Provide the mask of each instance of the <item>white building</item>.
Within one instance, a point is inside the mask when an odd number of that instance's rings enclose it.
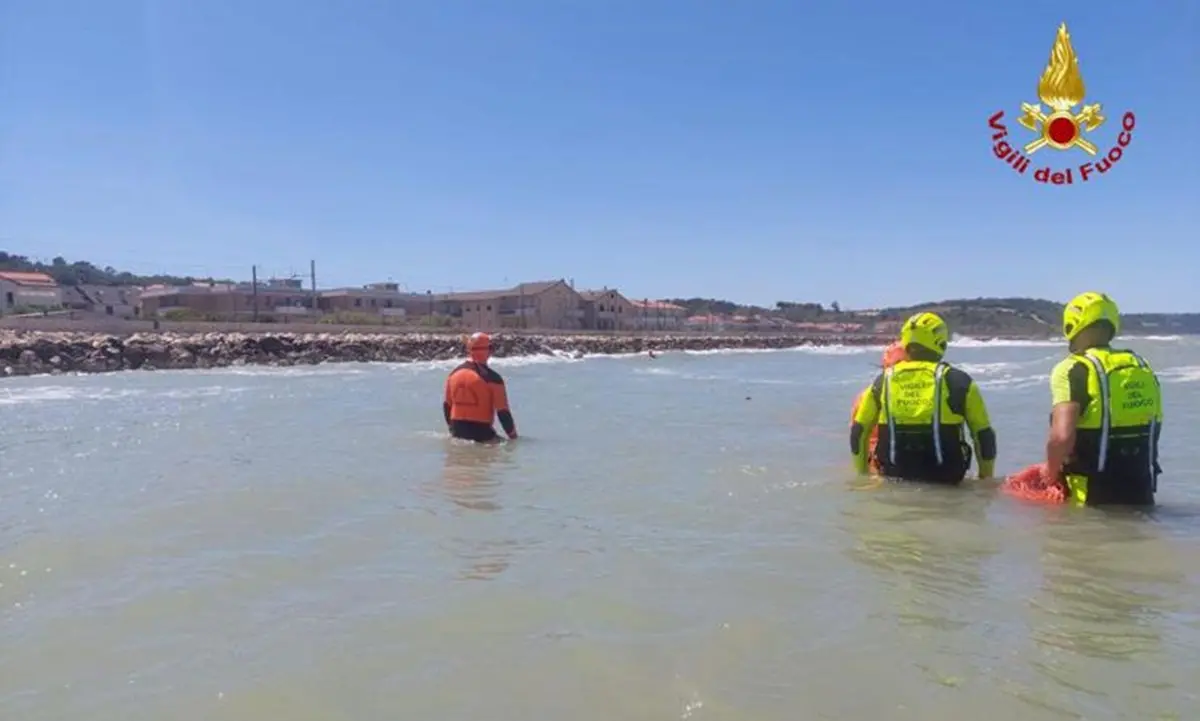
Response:
[[[62,289],[53,278],[43,273],[33,272],[0,271],[0,312],[11,313],[15,310],[33,310],[54,309],[62,307],[63,303]]]

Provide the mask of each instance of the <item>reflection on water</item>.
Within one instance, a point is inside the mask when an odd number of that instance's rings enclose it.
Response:
[[[1045,523],[1042,541],[1042,582],[1039,594],[1032,601],[1031,636],[1037,651],[1029,661],[1043,679],[1054,682],[1061,694],[1073,696],[1071,708],[1136,706],[1142,713],[1171,714],[1173,709],[1157,708],[1159,697],[1171,698],[1170,690],[1188,681],[1174,677],[1188,653],[1176,634],[1185,631],[1179,599],[1185,599],[1187,579],[1179,555],[1181,551],[1145,513],[1062,508]],[[1113,678],[1125,679],[1116,692]]]
[[[904,665],[918,669],[933,686],[970,688],[982,681],[1023,704],[1023,718],[1105,719],[1186,718],[1196,702],[1186,670],[1194,667],[1194,651],[1186,642],[1192,637],[1188,572],[1195,554],[1171,533],[1172,528],[1148,514],[1067,507],[1029,507],[995,494],[993,486],[979,484],[958,489],[856,480],[841,512],[842,526],[851,536],[844,553],[873,580],[877,605],[865,623],[874,636],[900,629],[896,650]],[[1016,511],[1031,524],[1026,529],[998,526],[988,515]],[[1008,561],[1027,558],[1030,574]]]
[[[1105,512],[1080,511],[1072,516],[1091,515],[1086,521],[1052,524],[1047,527],[1043,553],[1044,599],[1034,605],[1046,615],[1047,624],[1034,633],[1039,643],[1067,649],[1100,659],[1132,661],[1142,654],[1160,651],[1162,639],[1160,624],[1166,612],[1177,610],[1171,599],[1185,580],[1174,560],[1172,547],[1157,535],[1145,517]]]
[[[496,511],[501,507],[496,501],[496,494],[500,484],[497,471],[504,466],[513,467],[512,454],[516,444],[504,443],[489,445],[447,440],[443,466],[442,487],[445,495],[454,503],[463,508],[481,511]]]
[[[488,513],[501,511],[502,507],[498,500],[502,471],[514,467],[515,442],[489,445],[447,440],[440,487],[445,496],[460,509]],[[455,555],[467,564],[460,574],[460,578],[474,580],[490,580],[509,568],[512,553],[519,548],[519,543],[514,539],[487,537],[478,537],[478,529],[473,524],[463,528],[463,532],[452,539]]]
[[[977,622],[967,610],[965,599],[980,595],[985,587],[981,567],[996,551],[996,546],[986,537],[986,497],[970,487],[952,488],[905,483],[884,483],[865,481],[855,488],[861,492],[843,510],[844,523],[855,539],[846,551],[850,558],[870,569],[881,584],[889,602],[890,612],[900,624],[947,630],[962,630]]]

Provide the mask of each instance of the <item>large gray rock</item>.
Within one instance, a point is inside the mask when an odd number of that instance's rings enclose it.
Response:
[[[251,364],[284,366],[353,361],[374,362],[403,362],[449,360],[464,355],[460,336],[421,334],[335,333],[292,334],[288,333],[206,333],[202,334],[136,333],[126,337],[72,332],[0,331],[0,364],[6,375],[27,375],[56,372],[100,372],[131,369],[176,369],[224,367]],[[646,336],[562,335],[493,335],[494,352],[497,357],[566,353],[577,357],[590,354],[623,354],[688,350],[744,349],[778,349],[810,345],[881,345],[884,339],[877,336],[772,334],[736,335],[674,335],[665,333]]]

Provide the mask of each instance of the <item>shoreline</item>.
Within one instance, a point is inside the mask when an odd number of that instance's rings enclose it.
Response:
[[[99,373],[132,370],[174,370],[219,368],[251,365],[284,367],[343,362],[420,362],[452,360],[463,357],[462,334],[399,333],[181,332],[168,331],[115,334],[75,331],[0,330],[0,371],[8,377],[71,373]],[[495,358],[562,354],[587,355],[617,355],[656,352],[722,350],[766,350],[813,346],[883,346],[888,340],[878,335],[824,334],[676,334],[661,332],[639,336],[571,334],[497,334],[493,336]]]

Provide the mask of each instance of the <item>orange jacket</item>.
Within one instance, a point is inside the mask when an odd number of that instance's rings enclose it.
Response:
[[[889,368],[906,359],[905,349],[897,342],[893,342],[884,349],[882,356],[882,368]],[[875,456],[876,449],[878,442],[879,429],[876,425],[871,432],[868,443],[868,460],[869,466],[873,472],[880,472],[880,466]],[[858,395],[853,403],[850,416],[852,426],[855,417],[864,397],[864,394],[870,392],[869,388]]]

